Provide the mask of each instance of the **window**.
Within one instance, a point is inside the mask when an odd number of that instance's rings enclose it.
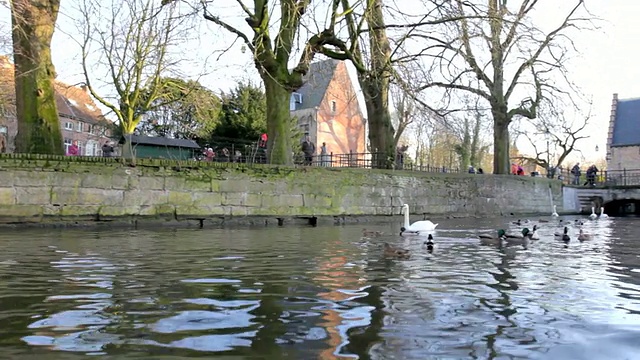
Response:
[[[74,128],[74,124],[71,122],[65,122],[64,126],[65,130],[73,130]]]
[[[78,122],[77,125],[77,130],[78,132],[82,132],[83,131],[83,127],[84,123],[80,122]]]
[[[300,131],[302,132],[304,136],[308,136],[310,134],[309,131],[309,124],[301,124],[303,125],[299,125]]]
[[[94,134],[95,130],[94,131],[95,127],[94,125],[87,125],[87,132],[90,134]]]
[[[336,114],[337,110],[337,104],[335,100],[332,100],[331,103],[331,112],[332,114]]]
[[[99,152],[100,150],[98,146],[98,142],[94,140],[88,140],[86,146],[86,150],[85,152],[86,156],[99,156],[100,154]]]
[[[68,150],[71,145],[72,145],[72,140],[70,139],[66,139],[65,137],[64,142],[64,146],[65,154],[68,153]]]
[[[80,155],[84,154],[84,146],[83,142],[79,141],[77,142],[78,150],[78,154]]]

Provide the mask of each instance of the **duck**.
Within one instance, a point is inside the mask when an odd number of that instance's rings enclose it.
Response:
[[[522,229],[521,234],[506,234],[506,238],[507,240],[512,239],[522,239],[528,236],[530,230],[526,227]]]
[[[568,242],[570,241],[570,238],[568,234],[568,227],[565,226],[563,230],[563,233],[555,233],[554,236],[559,238],[563,241]]]
[[[380,231],[375,231],[371,230],[363,229],[363,236],[367,237],[372,236],[380,236],[384,235],[384,232]]]
[[[553,217],[559,217],[559,214],[557,212],[557,206],[555,205],[553,205],[553,211],[551,215]]]
[[[532,231],[527,234],[526,236],[531,240],[539,240],[540,238],[537,232],[537,225],[534,225]]]
[[[482,234],[478,236],[482,245],[501,245],[502,243],[506,238],[506,233],[504,229],[499,229],[497,232],[497,237],[492,236],[487,234]]]
[[[410,258],[410,252],[409,250],[398,247],[393,246],[388,243],[384,242],[384,255],[387,257],[393,257],[401,259],[406,259]]]
[[[400,235],[402,235],[406,233],[418,235],[422,232],[431,231],[435,230],[438,225],[437,223],[434,223],[428,220],[417,221],[410,225],[409,212],[409,204],[403,204],[402,209],[403,207],[404,219],[404,225],[401,229]]]
[[[598,216],[597,215],[595,212],[595,207],[591,207],[592,212],[589,216],[590,219],[593,220],[597,219]]]
[[[580,229],[579,235],[578,235],[577,239],[581,242],[588,241],[592,239],[592,235],[590,234],[584,233],[583,229]]]
[[[529,220],[525,219],[526,220],[522,220],[518,219],[517,221],[513,222],[512,223],[516,225],[520,225],[529,223]]]
[[[428,236],[427,242],[426,240],[423,244],[426,246],[428,252],[431,253],[432,253],[434,249],[433,237],[430,233]]]
[[[600,216],[598,217],[603,218],[609,218],[609,216],[608,215],[604,213],[604,207],[601,207],[600,210]]]
[[[575,219],[574,224],[574,226],[579,227],[585,224],[584,223],[584,222],[578,219]]]

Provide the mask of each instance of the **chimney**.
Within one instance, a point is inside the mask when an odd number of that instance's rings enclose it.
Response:
[[[88,87],[86,86],[87,85],[83,83],[80,87],[82,90],[88,93]]]

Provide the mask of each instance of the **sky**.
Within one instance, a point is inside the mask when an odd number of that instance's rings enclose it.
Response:
[[[585,95],[593,99],[593,118],[585,134],[591,137],[579,143],[578,147],[587,161],[604,157],[612,97],[613,93],[618,93],[621,99],[640,97],[640,67],[636,61],[640,51],[640,27],[636,24],[640,16],[640,0],[588,0],[588,9],[601,20],[596,23],[601,29],[576,33],[572,38],[579,52],[568,65],[570,79],[577,84]],[[225,91],[234,87],[239,80],[251,80],[258,84],[261,82],[254,69],[250,52],[242,52],[239,43],[222,55],[220,50],[233,42],[234,37],[209,22],[202,21],[198,23],[190,39],[184,43],[184,53],[189,55],[182,69],[185,76],[198,76],[201,83],[217,92]],[[83,81],[78,47],[71,38],[78,37],[74,17],[77,0],[62,0],[61,11],[58,21],[58,27],[54,35],[52,54],[59,80],[71,84],[76,84]],[[558,21],[556,0],[542,0],[546,5],[539,12],[535,22],[541,26],[551,26]],[[233,16],[232,22],[239,23],[243,18],[230,3],[215,6]],[[9,12],[5,4],[0,11],[0,24],[4,30],[10,22]],[[522,151],[527,152],[527,147],[523,145]],[[572,160],[581,158],[577,154]]]

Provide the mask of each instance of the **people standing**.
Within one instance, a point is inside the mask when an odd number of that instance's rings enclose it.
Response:
[[[326,167],[328,166],[329,161],[329,157],[327,147],[325,142],[323,142],[321,148],[320,156],[321,158],[321,166]]]
[[[114,148],[111,142],[107,141],[106,140],[102,147],[102,153],[103,157],[112,157],[114,152]]]
[[[595,165],[591,165],[586,171],[587,181],[584,185],[595,187],[596,183],[596,176],[598,171],[599,171],[597,167]]]
[[[571,170],[571,173],[574,177],[572,185],[579,185],[580,181],[581,171],[579,162],[578,164],[577,162]]]
[[[304,165],[312,165],[313,160],[313,156],[315,152],[316,148],[314,143],[310,140],[309,135],[305,136],[304,140],[302,144],[302,150],[304,154]]]
[[[67,150],[67,156],[78,156],[79,154],[78,140],[74,140]]]

